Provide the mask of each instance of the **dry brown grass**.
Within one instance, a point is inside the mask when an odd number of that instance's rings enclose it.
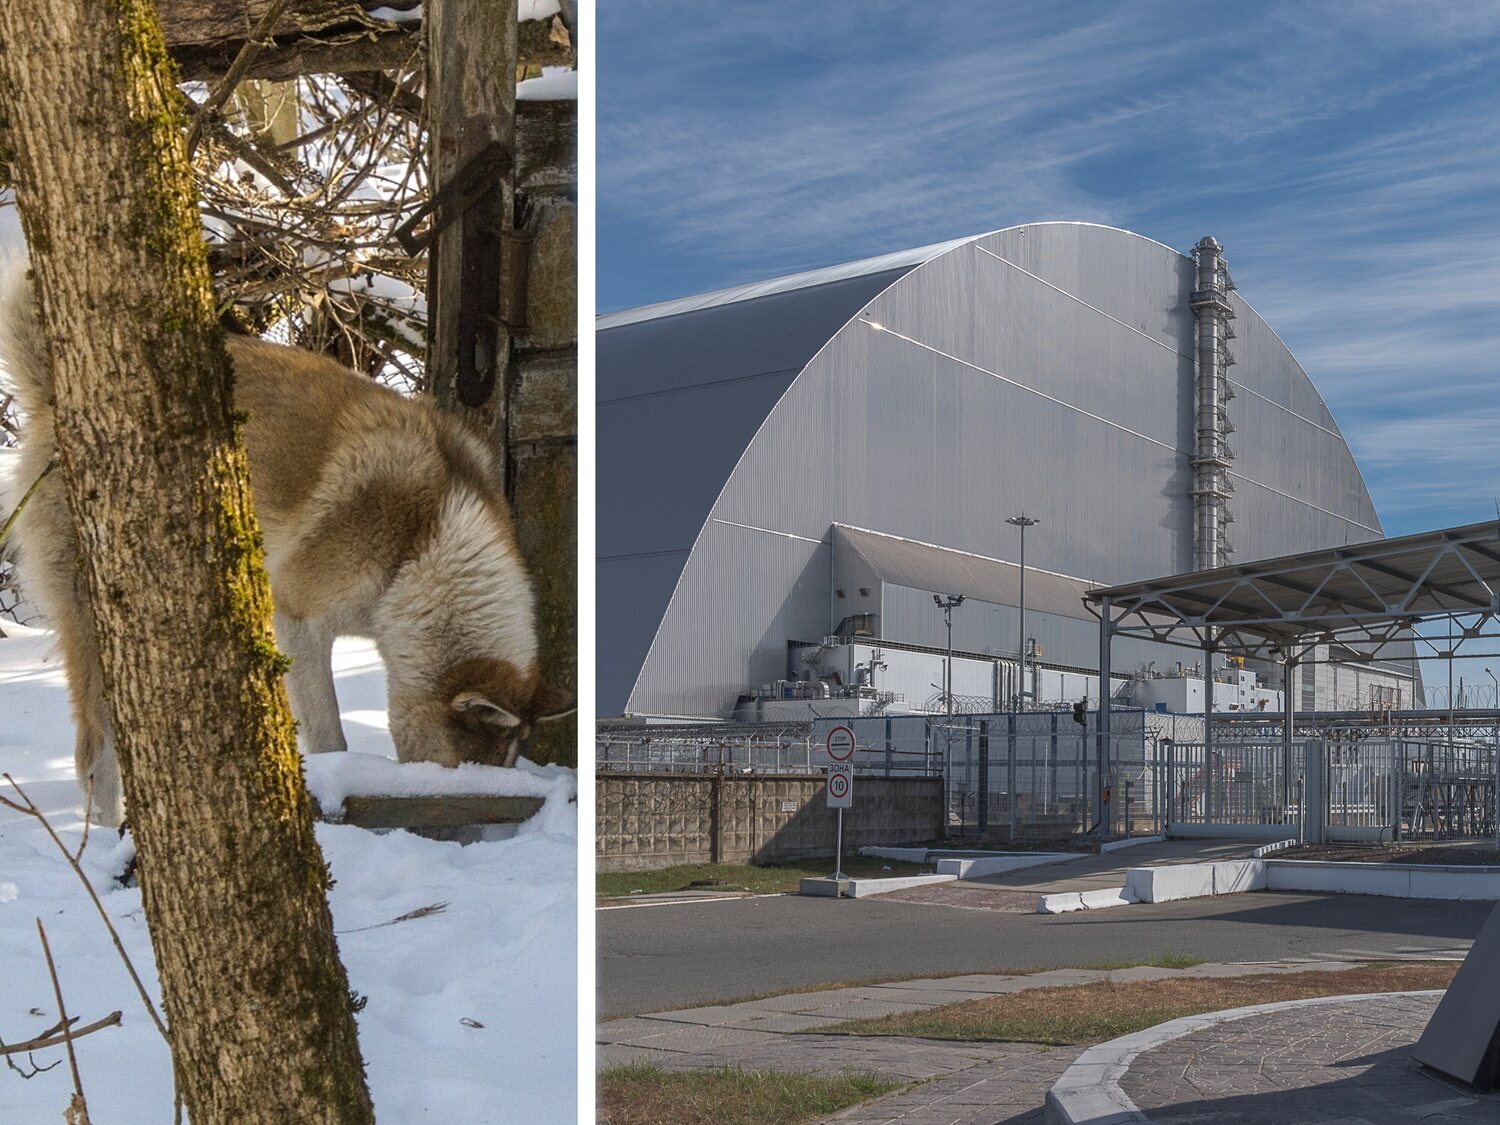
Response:
[[[1457,962],[1445,963],[1372,964],[1341,971],[1313,971],[1289,974],[1260,974],[1227,978],[1182,977],[1127,983],[1104,982],[1024,991],[873,1019],[853,1020],[818,1029],[820,1034],[877,1035],[962,1040],[1018,1041],[1060,1045],[1096,1044],[1176,1018],[1256,1004],[1326,996],[1447,988],[1457,969]]]
[[[648,1064],[607,1069],[598,1078],[597,1120],[603,1125],[782,1125],[813,1120],[906,1085],[867,1074],[852,1073],[836,1077],[805,1073],[735,1070],[672,1072]]]

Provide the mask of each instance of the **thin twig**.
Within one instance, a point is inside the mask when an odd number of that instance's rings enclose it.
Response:
[[[54,456],[47,464],[26,491],[16,507],[0,526],[0,543],[2,545],[21,514],[48,475],[54,471],[59,463],[58,457]]]
[[[88,1114],[74,1049],[71,1022],[67,1015],[61,988],[43,924],[38,916],[36,923],[53,988],[59,1017],[63,1025],[61,1034],[66,1050],[75,1089],[75,1094],[68,1112],[68,1120],[79,1125],[88,1125]]]
[[[0,1054],[15,1054],[49,1048],[63,1043],[69,1039],[77,1039],[107,1027],[118,1026],[122,1024],[122,1012],[117,1010],[109,1015],[77,1029],[70,1026],[77,1021],[77,1017],[59,1023],[45,1033],[23,1042],[12,1044],[0,1044]]]
[[[10,1053],[3,1050],[5,1044],[0,1040],[0,1057],[3,1057],[7,1068],[20,1075],[22,1079],[29,1080],[60,1065],[63,1060],[59,1059],[46,1066],[39,1065],[29,1053],[27,1060],[31,1067],[29,1072],[16,1064]]]
[[[7,781],[25,803],[19,804],[0,794],[0,805],[37,818],[79,878],[105,925],[116,949],[124,964],[151,1019],[165,1040],[170,1044],[166,1027],[125,949],[116,929],[80,863],[75,860],[46,817],[8,773],[2,773],[0,777]]]
[[[208,116],[214,113],[228,100],[258,54],[270,39],[270,34],[286,5],[286,0],[272,0],[221,79],[202,105],[198,107],[190,124],[187,139],[187,147],[190,157],[199,141]]]
[[[87,784],[84,814],[84,824],[82,836],[77,851],[73,854],[72,858],[75,863],[80,859],[87,845],[90,828],[93,805],[94,783],[94,775],[90,773]]]

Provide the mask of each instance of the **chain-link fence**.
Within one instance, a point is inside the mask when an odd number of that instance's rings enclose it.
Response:
[[[997,835],[1015,838],[1059,838],[1091,830],[1100,787],[1096,712],[1087,713],[1080,725],[1069,711],[982,714],[865,716],[783,724],[600,725],[596,737],[596,761],[600,771],[751,774],[820,774],[827,768],[826,740],[831,729],[844,725],[855,733],[856,749],[853,761],[857,777],[943,777],[947,828],[949,835]],[[1144,832],[1159,827],[1162,810],[1153,749],[1161,729],[1176,729],[1158,722],[1149,741],[1144,711],[1113,711],[1107,786],[1113,786],[1114,831]]]
[[[859,749],[855,759],[857,772],[896,776],[918,772],[944,777],[948,834],[1059,839],[1092,828],[1099,783],[1096,712],[1087,713],[1081,725],[1070,711],[873,717],[854,720],[820,720],[813,725],[822,737],[836,724],[853,728]],[[1144,715],[1142,711],[1115,711],[1112,715],[1109,775],[1122,792],[1113,805],[1117,819],[1131,823],[1133,831],[1147,828],[1155,816]]]
[[[1493,835],[1495,820],[1495,746],[1469,738],[1389,739],[1344,730],[1283,745],[1279,738],[1216,737],[1210,752],[1204,746],[1202,718],[1129,710],[1112,712],[1109,756],[1101,786],[1108,791],[1106,835],[1119,836],[1187,829],[1199,832],[1284,828],[1288,837],[1302,836],[1305,824],[1341,839],[1446,838]],[[826,740],[833,727],[848,726],[856,736],[856,777],[941,778],[948,836],[1057,839],[1094,830],[1101,792],[1095,711],[1078,724],[1072,711],[832,718],[785,724],[600,725],[596,758],[601,771],[736,775],[821,775],[827,768]]]

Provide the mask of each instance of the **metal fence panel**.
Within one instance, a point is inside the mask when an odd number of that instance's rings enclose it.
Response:
[[[1215,742],[1211,754],[1203,743],[1163,741],[1158,747],[1164,779],[1164,798],[1167,824],[1202,825],[1298,825],[1301,820],[1302,777],[1307,753],[1306,740],[1294,741],[1289,748],[1278,741],[1239,741]]]

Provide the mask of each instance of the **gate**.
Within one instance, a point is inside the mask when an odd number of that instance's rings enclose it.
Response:
[[[1099,785],[1096,713],[1087,713],[1084,725],[1076,722],[1071,711],[934,716],[925,720],[934,759],[941,762],[946,780],[949,834],[1041,839],[1063,837],[1092,830]],[[1144,712],[1127,710],[1111,712],[1110,772],[1112,832],[1126,831],[1126,822],[1134,820],[1137,831],[1149,831],[1153,822],[1155,782],[1146,750]]]
[[[1168,832],[1176,826],[1299,826],[1302,818],[1304,764],[1308,756],[1308,740],[1294,741],[1289,748],[1278,741],[1216,741],[1210,753],[1202,742],[1192,743],[1163,740],[1159,747],[1164,778]]]

